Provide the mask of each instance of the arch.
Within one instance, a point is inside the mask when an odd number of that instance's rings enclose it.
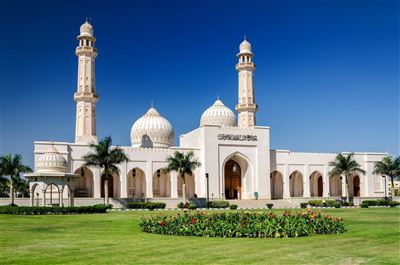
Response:
[[[283,175],[279,171],[275,170],[270,174],[270,180],[271,194],[271,198],[274,199],[283,199]]]
[[[322,197],[323,195],[323,178],[321,172],[317,171],[315,171],[311,173],[309,179],[310,177],[310,184],[309,182],[310,188],[310,196],[313,197]]]
[[[194,172],[192,176],[188,175],[185,176],[186,184],[186,193],[188,197],[189,198],[190,198],[194,197],[195,191],[195,187],[194,174]],[[182,183],[183,183],[182,179],[183,178],[178,175],[177,188],[178,193],[178,197],[182,197],[183,196],[182,187]]]
[[[94,181],[93,172],[88,168],[84,166],[82,166],[75,170],[74,174],[80,175],[79,176],[75,181],[75,188],[74,193],[75,197],[93,197],[93,193]]]
[[[127,177],[128,181],[127,190],[127,196],[133,198],[142,198],[140,199],[146,198],[146,178],[144,170],[141,169],[137,167],[136,167],[128,171]]]
[[[38,183],[34,183],[31,188],[30,190],[31,202],[31,206],[40,206],[40,197],[41,197],[39,185]]]
[[[353,175],[349,181],[349,196],[352,197],[360,197],[360,177],[357,175],[354,176]]]
[[[290,196],[293,197],[303,197],[303,174],[299,171],[295,170],[297,171],[292,172],[289,177],[289,182]]]
[[[153,173],[153,179],[152,183],[153,187],[153,197],[170,197],[171,195],[171,179],[170,174],[161,168],[160,168]]]
[[[330,177],[329,182],[330,180],[330,196],[335,197],[341,197],[342,195],[342,185],[341,176],[338,175]]]
[[[249,159],[241,153],[235,152],[229,156],[225,159],[223,164],[224,188],[223,192],[226,199],[239,199],[246,198],[249,192],[247,188],[251,186],[249,182],[251,178],[251,171]],[[233,172],[233,166],[236,165],[236,173]]]
[[[119,198],[119,185],[119,174],[115,173],[111,174],[109,174],[108,179],[108,197],[111,198]],[[104,184],[105,180],[104,178],[104,174],[102,174],[101,179],[101,197],[104,197],[105,193],[104,192]]]
[[[60,204],[60,191],[58,185],[54,184],[55,183],[51,183],[47,185],[45,189],[45,197],[46,199],[45,204],[55,205],[59,206]]]

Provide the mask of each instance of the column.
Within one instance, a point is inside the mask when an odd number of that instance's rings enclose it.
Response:
[[[100,169],[95,169],[93,170],[94,186],[94,192],[93,194],[94,198],[101,198],[101,176]]]
[[[126,198],[128,197],[127,190],[127,177],[128,179],[127,170],[127,164],[125,163],[122,167],[120,177],[120,194],[120,198]]]
[[[342,181],[342,197],[346,197],[347,195],[346,191],[347,191],[346,177],[345,176],[341,176],[342,179],[341,183]]]
[[[310,178],[309,174],[308,165],[305,165],[304,168],[303,186],[303,197],[309,198],[310,196]]]
[[[171,198],[178,198],[178,192],[177,188],[178,180],[178,176],[177,172],[173,171],[171,173],[170,171],[171,183]]]
[[[288,166],[287,163],[284,167],[283,174],[283,198],[285,199],[290,198],[290,191],[289,184],[290,184],[288,172]]]
[[[59,207],[63,207],[63,187],[61,184],[59,187]]]
[[[149,198],[153,198],[153,179],[152,166],[151,162],[147,162],[146,169],[146,197]]]
[[[330,182],[328,169],[326,164],[324,167],[323,184],[323,197],[328,198],[326,197],[330,197]]]
[[[71,190],[70,193],[70,207],[73,207],[74,205],[74,190]]]
[[[34,190],[29,190],[30,196],[30,206],[33,207],[34,205]]]
[[[42,191],[42,206],[45,206],[46,204],[46,192],[45,187]]]

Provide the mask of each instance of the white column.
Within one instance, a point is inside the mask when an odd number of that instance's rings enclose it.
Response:
[[[46,204],[46,195],[45,190],[46,192],[45,187],[42,191],[42,206],[45,206]]]
[[[326,164],[324,167],[323,184],[323,197],[330,197],[330,182],[328,169]]]
[[[149,198],[153,198],[153,181],[152,166],[151,161],[148,161],[146,167],[146,197]]]
[[[345,176],[341,176],[342,178],[342,182],[341,180],[342,184],[342,197],[346,197],[347,196],[346,189],[347,191],[346,178]]]
[[[127,177],[128,179],[127,170],[127,165],[125,162],[122,166],[121,170],[120,179],[120,198],[126,198],[128,197],[127,190]]]
[[[30,206],[33,207],[34,205],[34,190],[29,190],[30,196]]]
[[[310,197],[310,179],[308,167],[308,164],[304,166],[303,186],[303,197],[307,197],[306,198]]]
[[[287,163],[284,167],[283,174],[283,198],[285,199],[290,198],[289,178],[288,171],[288,166]]]
[[[94,184],[94,195],[93,193],[94,198],[101,198],[101,182],[100,169],[95,169],[91,172],[93,172]]]
[[[61,184],[59,187],[59,207],[63,207],[63,187]]]
[[[178,192],[177,187],[178,181],[177,183],[178,179],[178,175],[177,172],[173,171],[171,173],[170,171],[171,181],[171,198],[178,198]]]

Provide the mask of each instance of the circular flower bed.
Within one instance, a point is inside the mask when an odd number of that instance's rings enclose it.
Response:
[[[274,214],[270,212],[245,212],[241,211],[229,212],[206,212],[194,211],[176,214],[171,216],[161,215],[155,215],[151,217],[142,219],[140,223],[141,228],[145,232],[160,234],[192,236],[221,237],[236,237],[259,238],[273,237],[277,238],[284,237],[294,237],[307,236],[313,234],[335,234],[345,232],[344,223],[342,219],[323,214],[309,210],[301,212],[294,212],[286,211],[280,216]]]

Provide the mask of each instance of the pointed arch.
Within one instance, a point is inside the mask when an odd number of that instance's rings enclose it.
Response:
[[[293,197],[303,197],[303,175],[300,171],[296,170],[289,175],[289,182],[290,196]]]
[[[248,197],[249,190],[252,170],[251,169],[251,165],[249,159],[243,154],[239,152],[235,152],[225,158],[222,169],[224,178],[223,179],[223,187],[224,197],[228,199],[242,199]],[[236,173],[234,173],[234,167],[236,164]]]
[[[313,197],[322,197],[323,195],[323,179],[322,174],[320,171],[316,170],[311,173],[309,177],[310,181],[309,180],[310,190],[310,196]]]
[[[81,167],[80,167],[74,171],[74,174],[76,174],[79,176],[75,181],[75,186],[74,193],[75,197],[93,197],[94,187],[94,177],[93,172],[87,167],[83,166]]]
[[[275,170],[271,172],[270,177],[271,197],[273,199],[283,199],[283,174],[277,170]]]
[[[153,197],[170,197],[171,195],[171,179],[170,174],[161,168],[160,168],[155,171],[154,172],[152,178],[153,176],[152,186],[153,184]]]
[[[146,178],[145,171],[138,167],[136,167],[128,171],[127,177],[128,181],[127,186],[127,196],[131,198],[138,198],[142,199],[146,198]]]

